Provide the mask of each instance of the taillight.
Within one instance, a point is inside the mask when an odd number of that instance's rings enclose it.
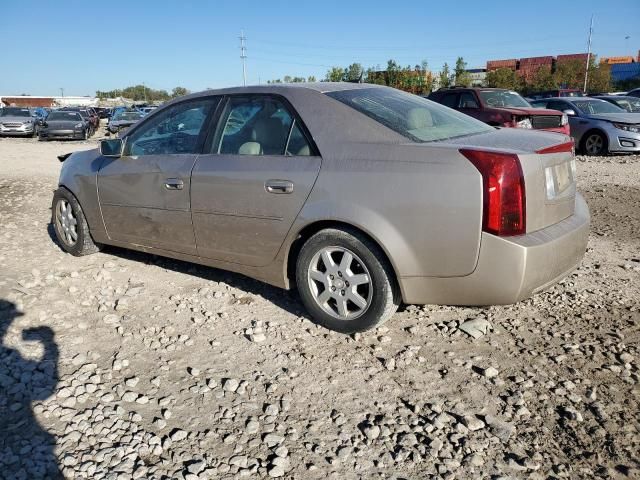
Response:
[[[519,158],[514,154],[466,149],[460,149],[461,153],[474,164],[481,174],[483,179],[483,230],[490,233],[501,236],[510,236],[525,234],[525,205],[526,201],[524,180]]]
[[[546,147],[535,151],[539,154],[564,153],[568,153],[575,154],[575,144],[573,139],[564,143],[554,145],[550,147]]]

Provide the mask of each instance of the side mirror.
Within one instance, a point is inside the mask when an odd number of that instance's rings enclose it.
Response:
[[[122,156],[124,145],[124,141],[119,138],[112,139],[102,140],[100,144],[100,154],[106,157],[118,158]]]
[[[566,109],[562,112],[569,116],[575,116],[576,114],[574,110],[572,109]]]

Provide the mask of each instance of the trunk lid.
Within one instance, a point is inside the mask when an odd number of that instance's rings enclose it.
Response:
[[[572,142],[570,137],[555,133],[514,129],[500,129],[493,132],[449,140],[445,143],[462,148],[484,150],[517,154],[519,158],[525,183],[526,209],[526,232],[530,233],[547,227],[566,219],[574,213],[576,193],[575,166],[574,152],[567,143]],[[556,148],[564,144],[565,148]]]

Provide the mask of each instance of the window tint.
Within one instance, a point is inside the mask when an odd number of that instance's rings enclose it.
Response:
[[[479,108],[479,106],[474,95],[469,92],[461,92],[459,100],[459,108]]]
[[[151,118],[143,124],[126,139],[125,155],[135,156],[197,153],[198,141],[207,117],[219,100],[210,98],[201,100],[187,102],[178,104]]]
[[[445,94],[442,98],[441,102],[440,103],[448,107],[453,108],[457,108],[457,100],[458,94],[456,93],[451,93],[449,94]]]
[[[300,141],[306,141],[299,130],[293,144],[290,140],[294,120],[292,115],[281,101],[273,97],[267,96],[253,96],[251,97],[232,97],[229,101],[221,120],[224,127],[218,144],[213,151],[222,154],[263,155],[297,155],[296,147],[300,150],[305,146]],[[286,148],[289,140],[290,148]]]

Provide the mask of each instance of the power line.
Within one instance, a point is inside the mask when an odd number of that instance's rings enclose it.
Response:
[[[246,57],[247,59],[246,50],[246,44],[245,46],[246,38],[242,29],[241,31],[240,40],[240,46],[241,52],[240,57],[242,62],[243,78],[243,86],[246,86]]]

